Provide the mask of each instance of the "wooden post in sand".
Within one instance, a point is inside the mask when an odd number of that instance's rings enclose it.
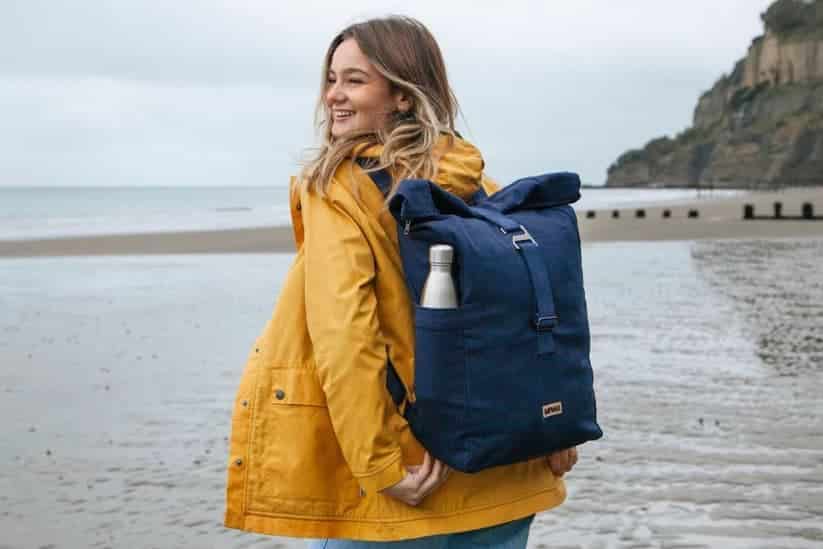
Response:
[[[751,204],[745,204],[744,206],[744,210],[743,219],[745,220],[749,220],[754,219],[754,212],[755,210],[753,205]]]
[[[643,209],[637,209],[635,214],[636,218],[645,218],[646,214],[645,210]]]
[[[812,203],[807,203],[802,204],[802,215],[803,219],[811,220],[814,219],[814,211]]]
[[[774,205],[774,219],[778,219],[782,218],[782,203],[780,202],[775,202]]]

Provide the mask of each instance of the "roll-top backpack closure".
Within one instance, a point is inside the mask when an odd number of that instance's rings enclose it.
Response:
[[[520,209],[534,209],[571,204],[580,198],[580,186],[579,175],[569,172],[557,172],[518,180],[489,197],[479,200],[483,204],[474,208],[503,214]],[[457,197],[447,192],[431,181],[420,179],[409,179],[403,181],[389,204],[390,210],[395,218],[402,224],[406,222],[441,214],[459,215],[463,217],[471,217],[473,208]],[[509,222],[497,217],[498,221],[487,220],[504,226]],[[483,213],[476,213],[475,216],[482,217]]]
[[[580,180],[577,174],[570,172],[555,172],[521,179],[514,182],[495,193],[483,201],[483,206],[505,213],[517,210],[528,209],[536,209],[571,204],[580,199]]]
[[[407,223],[412,223],[417,220],[425,219],[439,215],[446,214],[457,215],[463,217],[471,217],[471,208],[458,197],[445,191],[435,184],[428,180],[416,179],[409,179],[403,181],[389,203],[389,210],[401,226],[405,227]]]

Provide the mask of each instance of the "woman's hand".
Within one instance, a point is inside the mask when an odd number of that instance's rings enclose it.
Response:
[[[407,473],[403,480],[396,484],[381,491],[381,493],[399,500],[411,506],[417,506],[428,495],[445,482],[450,472],[448,466],[433,457],[426,451],[422,465],[407,466]]]
[[[572,448],[558,451],[551,454],[546,457],[547,462],[553,474],[558,477],[562,477],[565,473],[569,472],[578,461],[578,454],[575,446]]]

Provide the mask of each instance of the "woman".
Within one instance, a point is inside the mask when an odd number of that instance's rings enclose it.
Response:
[[[320,546],[359,547],[362,542],[329,542],[329,537],[383,542],[414,539],[408,547],[469,546],[524,547],[533,514],[560,504],[566,496],[562,477],[578,459],[574,448],[527,462],[468,474],[453,471],[427,453],[416,440],[386,388],[387,364],[390,360],[408,393],[414,391],[413,310],[403,277],[395,223],[383,205],[386,198],[363,168],[389,170],[393,189],[403,178],[427,178],[466,200],[481,189],[491,194],[498,187],[482,174],[484,162],[477,148],[458,137],[453,125],[457,106],[436,41],[424,26],[411,18],[393,17],[353,24],[334,38],[325,57],[318,120],[325,137],[322,147],[297,180],[292,180],[291,208],[297,252],[272,317],[250,353],[234,406],[227,488],[226,526],[260,533],[321,539]]]

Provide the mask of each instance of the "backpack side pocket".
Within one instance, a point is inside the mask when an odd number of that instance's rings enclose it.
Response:
[[[460,449],[456,447],[454,433],[463,430],[467,396],[466,357],[463,328],[463,309],[435,309],[415,306],[415,403],[407,415],[415,435],[430,453],[458,470]]]

